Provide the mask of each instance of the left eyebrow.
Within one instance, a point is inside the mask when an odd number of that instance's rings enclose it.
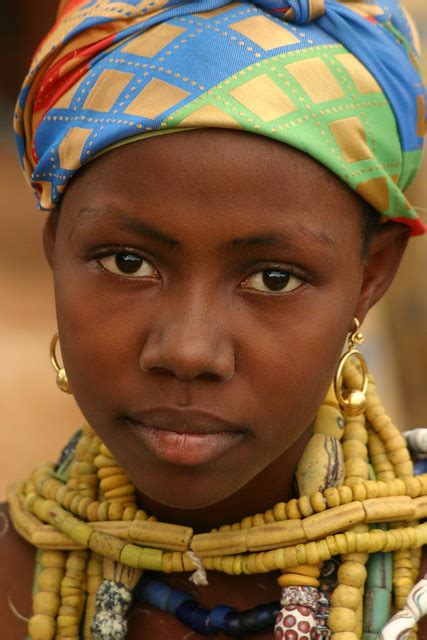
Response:
[[[268,232],[260,235],[248,236],[235,238],[226,244],[232,248],[237,247],[245,247],[252,248],[267,246],[287,249],[294,245],[295,243],[292,237],[281,233],[273,232]],[[308,238],[312,241],[319,242],[333,249],[336,245],[335,240],[327,233],[323,231],[315,231],[301,225],[298,229],[298,233]]]

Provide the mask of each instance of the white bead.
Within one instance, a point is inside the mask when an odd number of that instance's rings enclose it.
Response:
[[[402,434],[406,440],[408,445],[410,449],[416,453],[421,454],[427,454],[427,428],[417,428],[412,430],[404,432]]]
[[[415,585],[409,594],[406,602],[406,606],[412,613],[415,619],[418,621],[425,615],[427,614],[427,579],[422,579]]]
[[[423,616],[427,614],[427,579],[422,579],[415,585],[409,594],[404,608],[389,620],[379,635],[379,640],[404,640],[416,624]]]
[[[403,609],[393,616],[378,635],[379,640],[395,640],[399,637],[399,640],[405,640],[410,631],[411,631],[416,623],[416,621],[411,612],[407,609]]]

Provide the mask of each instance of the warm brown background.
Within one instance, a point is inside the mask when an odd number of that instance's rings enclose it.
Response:
[[[0,499],[4,497],[4,490],[7,483],[26,474],[38,462],[45,459],[54,459],[70,433],[78,427],[81,417],[71,397],[57,391],[48,358],[48,345],[56,326],[50,274],[42,254],[41,231],[45,214],[36,211],[32,195],[21,175],[15,155],[11,130],[13,102],[33,49],[53,21],[57,1],[14,0],[0,4],[0,239],[0,412],[2,423],[0,434]],[[425,239],[414,239],[411,244],[400,273],[385,301],[374,311],[365,326],[367,340],[366,351],[371,367],[377,375],[387,406],[396,422],[403,428],[427,425],[427,253]],[[427,48],[427,0],[408,0],[406,4],[412,11],[421,30]],[[413,191],[412,199],[418,206],[427,206],[427,170],[424,170]]]

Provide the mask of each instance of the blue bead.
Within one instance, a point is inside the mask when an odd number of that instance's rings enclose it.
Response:
[[[427,469],[427,459],[422,459],[414,463],[414,475],[420,475],[426,473]]]
[[[253,609],[246,609],[248,610],[241,611],[239,615],[239,621],[243,631],[247,633],[251,633],[255,632],[259,630],[258,628],[257,621],[255,613]]]
[[[191,628],[195,631],[200,633],[204,635],[213,635],[214,633],[211,628],[209,621],[210,610],[200,606],[194,611],[191,617]]]
[[[166,584],[158,580],[142,577],[135,590],[135,594],[138,600],[141,600],[147,602],[156,607],[166,612],[166,604],[173,590]]]
[[[281,606],[279,602],[272,602],[265,605],[269,610],[274,620],[276,619],[281,610]]]
[[[273,628],[274,626],[276,616],[274,614],[271,607],[267,605],[260,605],[255,607],[253,611],[254,611],[256,617],[257,623],[261,629],[269,630]]]
[[[189,601],[184,601],[175,611],[175,617],[179,620],[185,624],[189,625],[191,617],[195,609],[197,609],[199,605],[193,600]]]
[[[210,611],[206,609],[194,601],[183,602],[175,611],[175,617],[187,626],[203,635],[211,635],[212,631],[209,627],[209,617]]]
[[[225,617],[230,613],[235,611],[232,607],[225,605],[217,605],[211,609],[209,620],[210,626],[213,631],[221,631],[223,628]]]
[[[243,635],[244,633],[242,629],[240,624],[239,615],[237,612],[233,611],[227,615],[224,621],[223,629],[223,633],[228,636],[234,637]]]
[[[177,590],[172,590],[166,602],[166,606],[165,610],[174,615],[175,615],[177,608],[182,604],[187,601],[193,600],[190,594]]]

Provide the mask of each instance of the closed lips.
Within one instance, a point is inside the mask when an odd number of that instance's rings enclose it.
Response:
[[[173,464],[194,465],[204,464],[224,454],[249,434],[249,429],[245,426],[230,422],[208,413],[196,411],[183,411],[167,409],[154,409],[127,418],[128,423],[134,431],[144,447],[149,454],[159,459]]]

